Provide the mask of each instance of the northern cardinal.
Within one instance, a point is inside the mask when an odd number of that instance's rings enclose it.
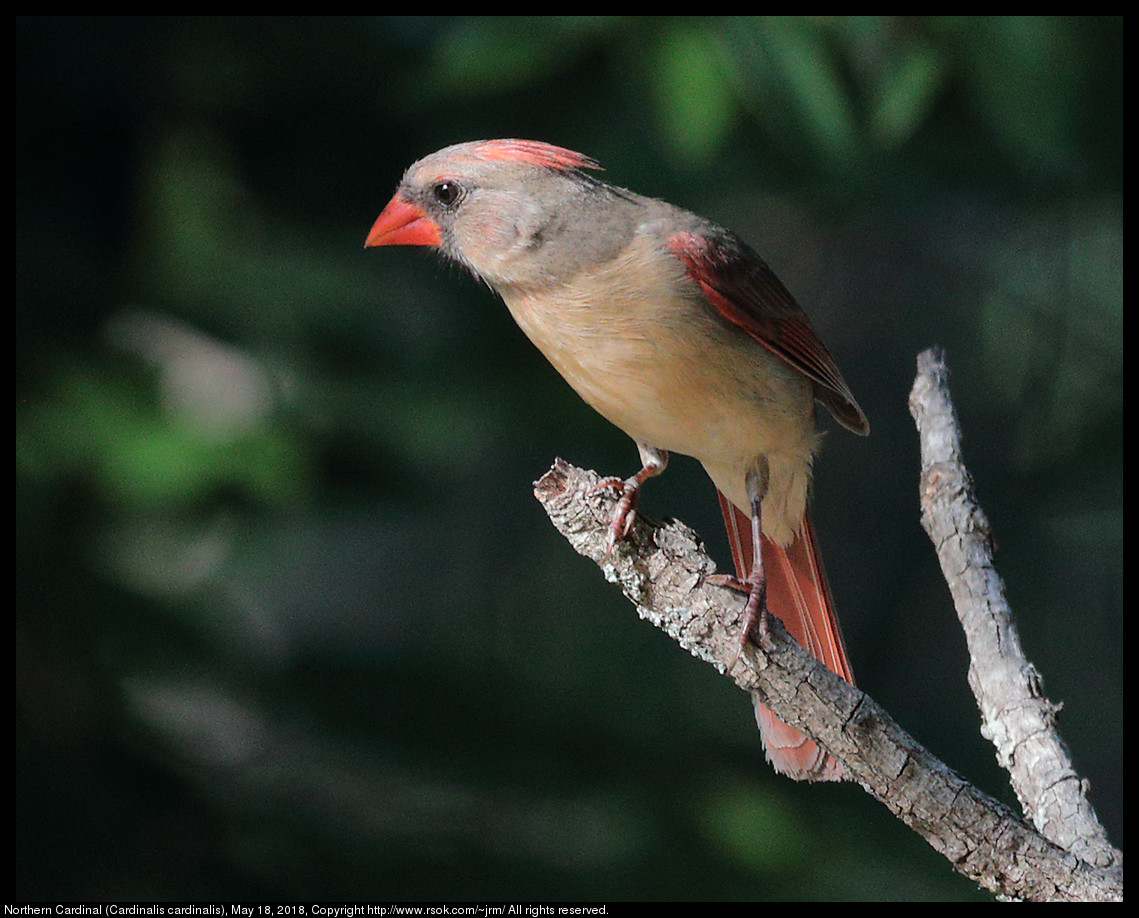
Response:
[[[542,142],[502,139],[452,145],[413,164],[368,234],[365,245],[426,245],[468,268],[501,296],[520,327],[585,401],[637,442],[642,470],[619,484],[621,496],[610,534],[615,541],[629,532],[642,482],[664,470],[671,450],[701,461],[718,491],[740,585],[748,591],[741,642],[770,609],[801,644],[839,676],[853,680],[807,510],[812,459],[818,445],[814,401],[822,402],[840,424],[858,434],[868,434],[868,423],[832,358],[795,300],[762,259],[734,233],[683,209],[602,182],[585,171],[601,169],[590,157]],[[803,734],[781,721],[756,699],[756,716],[767,757],[778,772],[800,780],[842,779],[842,765]]]

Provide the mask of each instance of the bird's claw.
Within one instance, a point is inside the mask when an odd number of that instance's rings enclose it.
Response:
[[[628,479],[613,477],[605,478],[594,488],[595,492],[604,489],[618,489],[620,494],[609,524],[606,552],[606,558],[611,555],[617,543],[624,540],[631,530],[636,517],[636,508],[639,498],[640,486],[635,477]]]
[[[766,581],[752,582],[726,574],[713,574],[707,578],[708,582],[739,592],[747,594],[747,601],[741,616],[740,631],[735,651],[730,661],[727,672],[734,670],[740,656],[754,633],[758,642],[762,642],[767,633]]]

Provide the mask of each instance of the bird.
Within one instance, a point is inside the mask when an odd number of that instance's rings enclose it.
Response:
[[[411,164],[366,237],[365,246],[422,245],[463,266],[498,294],[523,332],[584,401],[636,443],[642,467],[630,477],[605,480],[620,493],[609,531],[610,548],[630,532],[644,482],[664,471],[671,452],[696,458],[716,487],[737,574],[724,580],[748,595],[741,616],[740,646],[774,614],[797,641],[847,682],[854,680],[808,510],[811,468],[820,443],[816,403],[825,407],[840,425],[861,436],[869,433],[868,422],[831,355],[798,303],[761,257],[737,234],[684,208],[607,183],[595,174],[603,168],[591,157],[542,141],[509,138],[464,142],[446,147]],[[766,756],[776,772],[798,781],[843,780],[846,770],[828,751],[777,717],[754,695],[756,719]]]

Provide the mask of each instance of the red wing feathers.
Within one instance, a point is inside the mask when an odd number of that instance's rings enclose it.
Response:
[[[689,230],[671,235],[666,244],[669,250],[682,261],[689,276],[721,315],[817,384],[817,394],[840,423],[857,433],[868,433],[869,426],[829,352],[792,296],[762,260],[731,236],[724,245]]]

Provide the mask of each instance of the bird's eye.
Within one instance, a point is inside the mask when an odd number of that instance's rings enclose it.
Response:
[[[451,181],[441,181],[434,185],[432,189],[432,193],[435,199],[445,207],[450,207],[457,201],[460,196],[462,188],[456,183]]]

